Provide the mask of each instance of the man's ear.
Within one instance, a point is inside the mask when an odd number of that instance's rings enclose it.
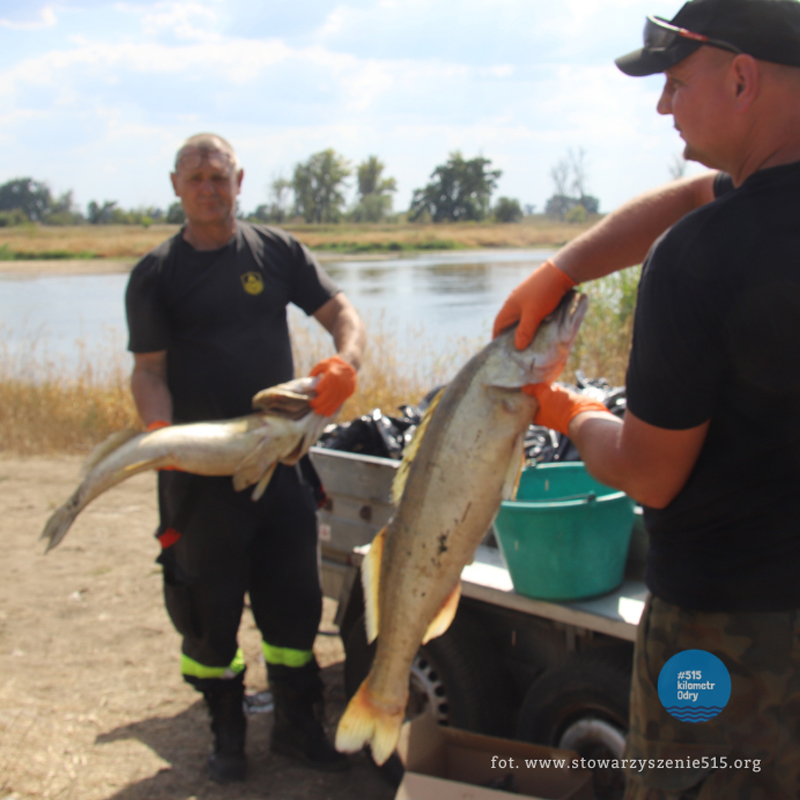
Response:
[[[758,63],[752,56],[745,54],[738,54],[731,63],[731,77],[733,82],[735,95],[734,100],[736,111],[744,111],[752,104],[758,93],[760,79]]]
[[[240,168],[237,175],[237,195],[241,188],[242,182],[244,175],[244,170]]]
[[[173,172],[174,173],[170,173],[170,178],[174,192],[176,196],[180,197],[177,186],[177,174]]]

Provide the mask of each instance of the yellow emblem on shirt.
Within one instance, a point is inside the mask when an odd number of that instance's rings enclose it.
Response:
[[[240,276],[244,289],[247,293],[254,296],[259,294],[264,290],[264,286],[262,276],[256,272],[247,272]]]

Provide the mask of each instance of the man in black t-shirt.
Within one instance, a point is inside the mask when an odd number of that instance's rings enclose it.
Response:
[[[515,343],[525,347],[540,320],[572,285],[638,262],[648,249],[639,290],[627,384],[628,411],[623,423],[593,402],[554,385],[525,387],[540,403],[535,422],[570,434],[590,472],[604,483],[622,489],[643,504],[650,540],[645,579],[652,594],[640,622],[631,699],[631,723],[626,756],[639,764],[629,774],[627,800],[800,797],[800,573],[800,380],[795,365],[800,359],[800,4],[795,0],[692,0],[670,21],[648,16],[643,48],[616,61],[627,75],[667,74],[657,111],[671,115],[685,143],[685,157],[721,171],[681,182],[631,202],[557,254],[514,291],[495,322],[497,331],[520,319]],[[704,649],[722,661],[731,676],[731,699],[717,717],[696,724],[672,717],[661,704],[658,682],[661,668],[676,653]]]
[[[229,418],[252,413],[251,399],[258,391],[295,377],[285,308],[291,302],[315,318],[331,333],[338,354],[319,363],[310,373],[320,376],[312,406],[318,414],[332,416],[354,389],[365,338],[364,328],[355,310],[303,245],[281,230],[236,221],[235,204],[243,176],[232,147],[221,137],[204,133],[188,139],[177,153],[172,182],[187,217],[182,230],[142,259],[132,271],[125,297],[134,367],[130,385],[141,417],[149,430],[175,423]],[[261,637],[275,708],[271,748],[322,769],[343,769],[349,762],[329,744],[321,724],[322,686],[312,648],[321,613],[321,592],[318,579],[315,504],[307,481],[314,476],[307,462],[305,472],[279,464],[263,497],[254,504],[246,493],[235,493],[229,478],[204,477],[176,471],[159,473],[160,541],[166,608],[183,641],[181,667],[184,678],[202,692],[209,707],[215,748],[207,763],[212,777],[221,783],[245,778],[244,660],[236,640],[246,591]]]

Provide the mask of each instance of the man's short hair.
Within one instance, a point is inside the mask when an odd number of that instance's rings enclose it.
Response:
[[[225,139],[217,134],[209,133],[200,133],[192,136],[185,140],[177,152],[175,160],[175,170],[177,171],[180,161],[186,149],[190,148],[194,148],[198,150],[202,153],[221,152],[229,156],[233,164],[234,170],[238,171],[240,167],[235,151],[231,144]]]

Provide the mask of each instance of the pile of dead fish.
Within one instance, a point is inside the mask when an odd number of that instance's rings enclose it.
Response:
[[[398,414],[388,416],[379,408],[374,409],[371,413],[349,422],[328,426],[316,445],[320,447],[392,459],[400,459],[406,446],[410,442],[426,408],[441,387],[435,387],[419,404],[399,406]],[[567,436],[544,427],[531,425],[526,435],[525,444],[526,462],[530,464],[581,460],[577,450]],[[579,371],[576,375],[577,385],[569,385],[569,388],[603,402],[612,413],[620,417],[624,415],[626,407],[625,387],[612,387],[605,378],[589,379]]]

